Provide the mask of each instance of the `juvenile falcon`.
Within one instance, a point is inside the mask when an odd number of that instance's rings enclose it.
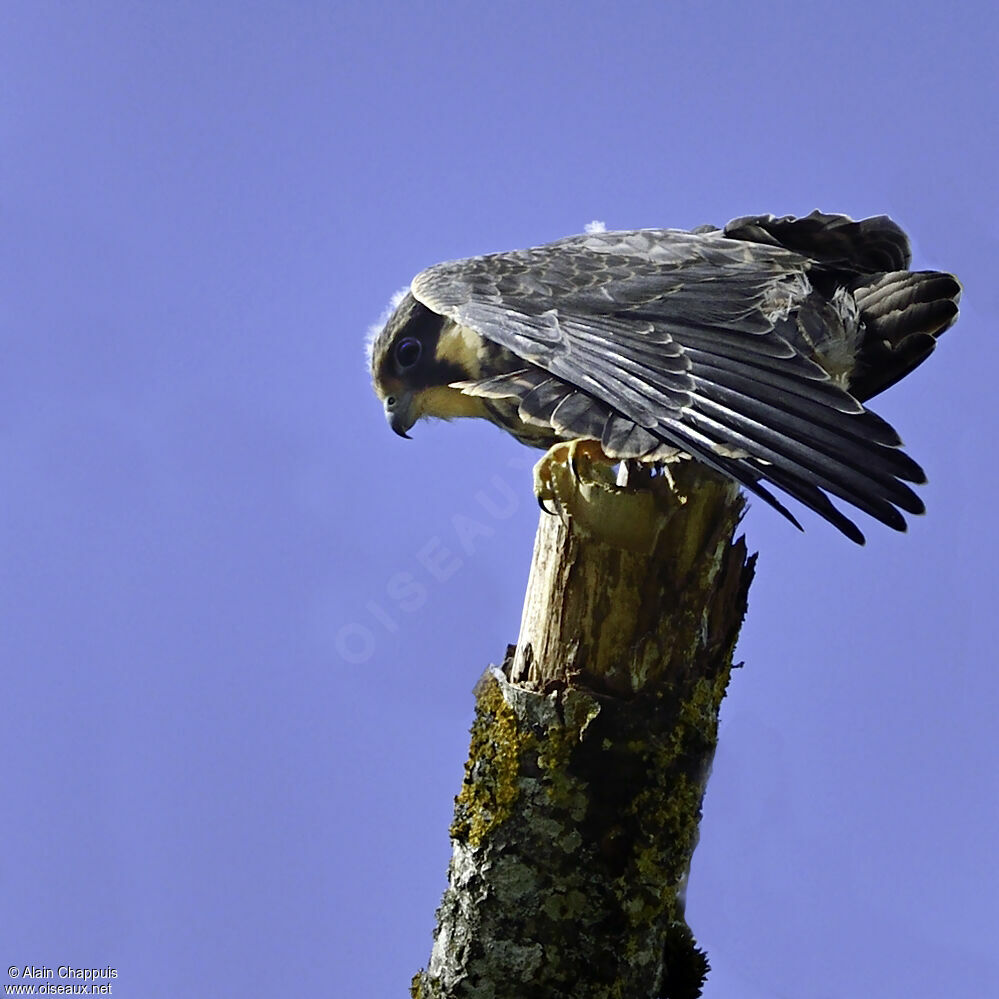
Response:
[[[911,257],[906,234],[886,215],[858,221],[817,211],[806,217],[752,216],[689,231],[666,229],[585,233],[539,247],[442,263],[420,272],[369,347],[373,382],[392,429],[403,437],[421,417],[483,416],[531,447],[578,446],[610,464],[628,459],[657,464],[690,457],[732,478],[798,523],[766,486],[777,486],[861,544],[864,535],[828,498],[835,495],[897,531],[907,527],[902,512],[920,514],[925,507],[907,483],[925,482],[923,470],[902,451],[896,430],[862,404],[919,366],[957,316],[961,285],[950,273],[908,270]]]

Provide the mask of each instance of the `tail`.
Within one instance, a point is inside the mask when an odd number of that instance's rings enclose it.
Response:
[[[810,275],[816,284],[827,281],[826,294],[843,285],[849,289],[859,309],[863,335],[849,384],[850,393],[861,402],[879,394],[912,371],[933,352],[937,337],[956,321],[962,285],[953,275],[940,272],[907,270],[911,257],[909,243],[904,231],[886,215],[855,221],[846,216],[815,211],[804,217],[749,216],[731,221],[724,229],[727,237],[785,247],[808,257],[816,264]]]
[[[850,392],[861,402],[880,393],[911,372],[932,353],[938,336],[951,326],[957,318],[961,287],[956,277],[944,272],[899,270],[861,277],[852,289],[864,330],[855,369],[850,379]]]

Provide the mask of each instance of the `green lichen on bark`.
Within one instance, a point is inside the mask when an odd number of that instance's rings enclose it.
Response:
[[[437,941],[430,967],[413,980],[414,997],[558,996],[573,982],[572,995],[579,998],[641,995],[635,984],[655,982],[670,996],[674,977],[692,983],[704,963],[683,921],[682,892],[696,838],[701,801],[716,730],[712,720],[715,685],[703,679],[684,696],[666,690],[626,700],[576,688],[546,693],[518,689],[495,669],[480,681],[471,739],[472,751],[484,755],[484,765],[469,767],[457,804],[450,886],[440,907]],[[516,991],[495,982],[516,975]],[[476,899],[472,921],[467,908],[468,898]]]
[[[519,762],[522,755],[532,749],[535,741],[532,733],[519,730],[515,714],[505,701],[495,683],[483,683],[478,687],[476,713],[471,732],[471,744],[462,787],[455,801],[455,816],[450,829],[451,838],[475,847],[509,817],[520,792],[518,784]]]

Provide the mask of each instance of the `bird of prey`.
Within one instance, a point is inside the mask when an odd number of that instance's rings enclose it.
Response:
[[[926,481],[921,467],[903,452],[897,432],[863,404],[917,367],[933,351],[936,339],[957,317],[961,285],[950,273],[911,270],[908,238],[886,215],[859,220],[816,211],[805,217],[750,216],[716,227],[588,232],[534,248],[441,263],[419,273],[369,347],[373,382],[391,428],[403,437],[420,417],[483,417],[526,444],[542,448],[583,447],[608,464],[629,460],[655,465],[691,458],[733,479],[801,526],[768,487],[775,487],[809,507],[859,544],[864,534],[829,498],[836,496],[897,531],[906,529],[903,513],[920,514],[925,506],[908,484]]]

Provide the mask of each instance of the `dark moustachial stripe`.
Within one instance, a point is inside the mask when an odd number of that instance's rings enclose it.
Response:
[[[439,360],[436,356],[438,343],[447,321],[444,317],[428,308],[407,293],[387,325],[380,339],[388,346],[382,357],[379,377],[383,380],[402,378],[407,388],[413,391],[447,384],[469,376],[467,372],[453,362]],[[413,337],[422,343],[421,359],[415,367],[404,373],[398,370],[394,350],[395,344],[404,337]]]

